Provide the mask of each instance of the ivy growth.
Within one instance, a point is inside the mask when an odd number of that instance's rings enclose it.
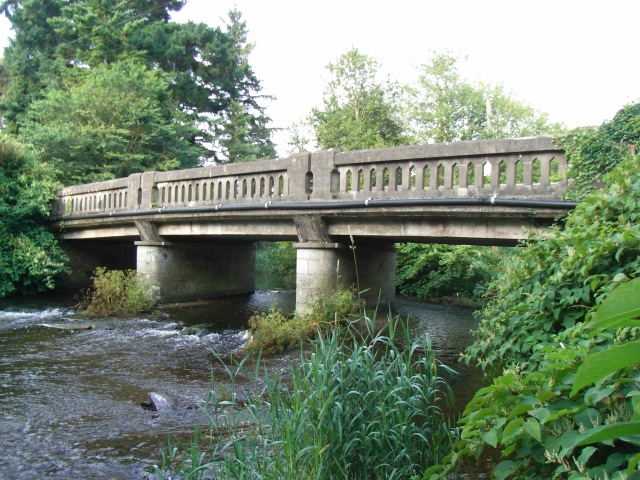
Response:
[[[579,128],[571,131],[560,137],[559,141],[565,149],[565,154],[569,164],[568,174],[572,181],[565,196],[569,200],[582,200],[593,190],[602,186],[607,173],[622,162],[624,158],[630,154],[635,154],[640,142],[640,104],[629,104],[620,110],[610,122],[606,122],[598,128]]]

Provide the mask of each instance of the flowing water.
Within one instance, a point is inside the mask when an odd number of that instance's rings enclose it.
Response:
[[[264,291],[249,295],[164,309],[159,316],[128,319],[97,319],[89,322],[75,318],[70,298],[52,297],[0,302],[0,479],[149,479],[148,468],[161,462],[160,450],[166,446],[168,434],[186,433],[205,420],[201,408],[211,388],[211,369],[220,368],[211,351],[224,358],[240,350],[246,341],[247,318],[257,310],[267,310],[273,303],[290,312],[295,306],[295,293],[290,291]],[[414,332],[429,331],[439,360],[459,370],[461,375],[450,380],[459,403],[466,402],[480,384],[481,376],[476,370],[459,367],[456,356],[472,341],[469,331],[476,325],[470,309],[399,299],[396,313],[411,316]],[[158,413],[141,407],[151,391],[161,393],[175,400],[177,406],[170,411]],[[287,356],[268,360],[286,368]]]

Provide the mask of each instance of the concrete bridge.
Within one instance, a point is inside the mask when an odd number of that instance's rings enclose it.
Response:
[[[314,296],[342,285],[354,284],[356,264],[361,286],[370,302],[393,303],[395,296],[395,242],[513,245],[554,222],[559,215],[576,205],[561,200],[567,185],[564,153],[547,137],[450,143],[344,152],[328,151],[298,154],[288,158],[166,172],[146,172],[119,179],[63,188],[53,209],[74,272],[66,284],[74,289],[87,284],[91,273],[98,265],[113,268],[136,268],[148,279],[160,301],[169,302],[253,292],[255,277],[255,242],[262,240],[297,241],[297,308],[302,311]]]

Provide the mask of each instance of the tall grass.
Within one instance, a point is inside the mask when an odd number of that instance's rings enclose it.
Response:
[[[395,479],[420,475],[426,468],[439,462],[451,449],[456,436],[443,410],[452,400],[449,387],[438,374],[438,366],[427,335],[412,340],[406,323],[390,320],[386,328],[375,334],[373,321],[365,318],[358,329],[351,323],[342,331],[335,330],[322,334],[313,340],[310,354],[301,352],[300,363],[292,365],[288,381],[270,374],[260,363],[252,373],[243,367],[246,359],[227,369],[233,382],[238,375],[252,377],[255,381],[262,374],[265,387],[259,395],[249,395],[247,410],[251,419],[251,428],[237,421],[238,416],[222,413],[224,406],[214,389],[211,395],[209,432],[206,436],[196,434],[191,443],[174,446],[156,472],[160,477],[174,475],[186,479],[216,478],[251,479]]]

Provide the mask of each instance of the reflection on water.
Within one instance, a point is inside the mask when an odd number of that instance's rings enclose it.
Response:
[[[160,460],[159,450],[166,446],[168,432],[189,432],[194,423],[204,423],[204,413],[198,408],[205,400],[211,385],[210,371],[215,363],[211,351],[224,358],[241,349],[247,339],[246,322],[250,315],[276,304],[286,311],[294,309],[295,295],[290,291],[264,291],[250,295],[163,309],[161,316],[127,319],[97,319],[90,330],[62,329],[88,323],[73,318],[70,299],[50,297],[33,301],[0,302],[0,435],[3,453],[0,457],[0,479],[55,478],[136,479],[145,478],[147,468]],[[399,299],[397,311],[402,315],[411,315],[414,331],[428,330],[440,360],[457,368],[456,356],[471,340],[469,330],[475,325],[470,310]],[[140,407],[149,392],[162,392],[174,398],[178,406],[175,410],[158,415]],[[454,382],[464,390],[473,388],[477,372],[463,373]]]

